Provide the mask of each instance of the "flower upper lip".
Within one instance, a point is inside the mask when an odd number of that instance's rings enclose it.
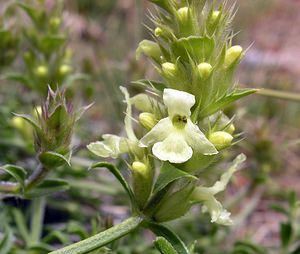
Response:
[[[139,146],[146,147],[153,145],[152,150],[153,154],[162,161],[168,161],[172,163],[181,163],[185,162],[191,158],[194,150],[206,155],[210,155],[218,153],[218,152],[212,143],[206,138],[197,125],[192,122],[190,118],[191,114],[191,109],[195,103],[195,96],[186,92],[170,89],[164,89],[163,99],[164,103],[167,107],[169,116],[159,121],[139,142]]]

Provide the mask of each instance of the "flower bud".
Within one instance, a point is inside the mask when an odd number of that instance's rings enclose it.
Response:
[[[211,73],[213,68],[212,67],[209,63],[203,62],[204,63],[200,63],[197,67],[198,72],[201,79],[205,80],[209,77]]]
[[[152,113],[156,115],[156,112],[164,112],[164,105],[163,105],[157,100],[153,97],[152,97],[147,94],[142,93],[130,98],[130,103],[137,109],[142,112],[148,112]]]
[[[43,65],[40,65],[36,68],[35,73],[37,76],[42,78],[47,76],[48,72],[48,70],[47,66]]]
[[[59,73],[63,76],[67,75],[68,74],[72,71],[72,67],[70,65],[66,64],[62,64],[59,68]]]
[[[154,35],[157,37],[159,37],[163,34],[163,30],[159,27],[157,27],[154,31]]]
[[[61,23],[61,19],[57,17],[54,17],[50,19],[50,24],[51,28],[55,30],[59,27]]]
[[[241,46],[237,45],[235,46],[233,46],[226,51],[225,60],[224,64],[226,68],[230,67],[233,64],[241,57],[243,50]]]
[[[37,108],[36,106],[32,112],[32,115],[37,119],[42,116],[42,110],[41,106],[37,106]]]
[[[168,62],[162,64],[162,70],[163,74],[166,78],[171,80],[176,79],[177,73],[178,75],[178,70],[175,64]]]
[[[28,140],[32,140],[32,128],[30,124],[24,119],[22,117],[16,116],[14,117],[13,117],[11,122],[12,126],[18,130],[21,134],[25,140],[30,141]]]
[[[224,131],[219,131],[212,133],[209,137],[209,141],[215,146],[217,150],[221,150],[225,148],[230,146],[233,139],[233,136],[228,133]]]
[[[146,112],[139,114],[139,121],[140,123],[145,129],[150,130],[157,124],[157,120],[155,118],[154,114]]]
[[[183,24],[188,22],[189,16],[189,8],[187,7],[183,7],[179,9],[178,8],[177,13],[179,21]]]
[[[138,204],[141,209],[144,207],[148,200],[152,190],[153,179],[154,175],[152,168],[150,166],[148,161],[144,162],[138,161],[134,161],[131,167],[131,168],[133,179],[133,188],[135,196],[136,199]]]
[[[133,162],[132,166],[132,170],[133,170],[141,175],[145,175],[147,171],[147,166],[143,163],[139,161],[134,161],[136,162]]]
[[[160,61],[161,51],[161,50],[158,44],[152,41],[146,40],[144,40],[140,42],[136,52],[136,55],[137,59],[139,58],[142,53],[148,57],[149,57],[158,62]]]
[[[213,11],[212,15],[211,16],[211,22],[214,23],[215,23],[218,18],[220,14],[220,11]]]

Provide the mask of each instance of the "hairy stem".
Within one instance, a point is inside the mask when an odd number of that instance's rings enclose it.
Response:
[[[61,249],[49,253],[52,254],[85,254],[104,246],[111,242],[118,239],[136,229],[142,222],[142,217],[131,217],[123,222],[95,235],[84,240],[71,245]]]

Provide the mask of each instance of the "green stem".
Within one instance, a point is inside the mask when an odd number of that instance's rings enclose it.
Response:
[[[119,224],[115,225],[115,226],[84,240],[63,248],[49,253],[50,254],[85,254],[104,246],[113,241],[118,239],[136,229],[142,222],[142,217],[132,217]]]
[[[47,175],[49,171],[49,170],[44,167],[41,164],[33,173],[29,178],[26,184],[25,190],[27,191],[28,190],[36,186],[44,180],[44,179]]]
[[[300,102],[300,94],[298,93],[287,92],[274,90],[270,89],[259,89],[256,93],[256,94],[265,96],[275,98],[287,100],[298,102]]]
[[[39,242],[42,234],[43,224],[46,201],[45,197],[41,197],[43,198],[39,198],[33,199],[32,204],[32,208],[31,227],[31,233],[30,240],[31,244],[35,244]]]

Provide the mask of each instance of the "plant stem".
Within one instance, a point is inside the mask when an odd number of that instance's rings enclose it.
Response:
[[[32,188],[42,182],[42,181],[46,176],[48,173],[50,171],[41,165],[40,164],[37,168],[29,178],[26,184],[26,185],[25,189],[28,190]]]
[[[55,251],[48,253],[51,254],[85,254],[104,246],[113,241],[118,239],[132,231],[138,227],[142,222],[142,217],[132,217],[108,229],[82,241],[76,243]]]
[[[45,209],[46,201],[45,197],[43,197],[39,198],[33,199],[32,204],[32,208],[31,227],[31,233],[30,240],[31,244],[34,244],[39,242],[41,237],[42,231],[43,226],[44,214]]]
[[[295,93],[280,91],[269,89],[259,89],[256,93],[256,94],[265,96],[275,98],[287,100],[298,102],[300,102],[300,95],[299,93]]]

